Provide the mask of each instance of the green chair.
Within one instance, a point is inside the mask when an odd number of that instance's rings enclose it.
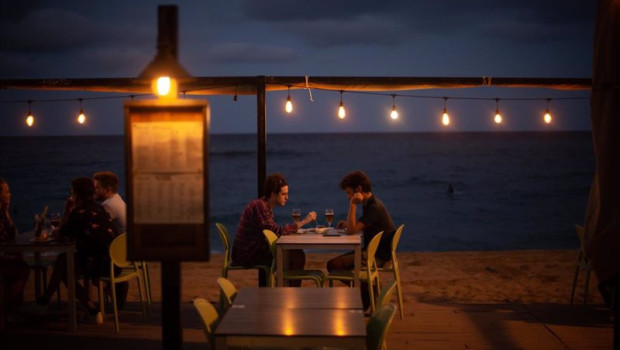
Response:
[[[400,318],[403,319],[404,317],[403,300],[403,296],[401,284],[400,274],[398,261],[396,253],[399,241],[403,231],[404,225],[400,225],[395,232],[392,240],[391,251],[391,264],[387,266],[381,267],[379,269],[380,272],[391,272],[393,275],[396,282],[396,286],[398,294],[398,298]]]
[[[571,293],[570,305],[574,305],[573,304],[577,282],[580,269],[584,270],[586,274],[586,277],[584,289],[584,294],[583,305],[585,306],[587,303],[588,291],[590,275],[590,263],[585,254],[584,244],[585,230],[583,226],[575,224],[575,228],[580,242],[580,248],[578,257],[575,263],[576,264],[574,276]]]
[[[380,308],[382,306],[390,303],[393,295],[393,293],[396,287],[396,281],[390,281],[389,283],[382,288],[377,299],[377,308]]]
[[[104,304],[104,299],[103,281],[109,284],[112,295],[113,309],[114,313],[115,329],[118,334],[120,331],[119,327],[117,301],[115,284],[132,280],[137,278],[140,299],[143,315],[143,319],[146,319],[147,311],[143,294],[144,282],[142,272],[135,262],[128,261],[126,256],[127,252],[127,239],[126,234],[121,234],[114,239],[110,245],[109,249],[110,259],[110,277],[100,277],[98,285],[99,291],[100,310],[103,313],[105,309]],[[116,277],[114,272],[116,266],[121,269],[121,273]]]
[[[371,304],[371,311],[375,311],[375,296],[374,289],[380,290],[379,271],[376,264],[375,254],[384,231],[381,231],[372,238],[366,249],[366,254],[364,263],[360,272],[359,279],[367,283],[368,285]],[[354,271],[335,271],[327,274],[323,279],[323,284],[328,281],[331,285],[333,280],[347,281],[347,282],[352,283],[354,279]]]
[[[228,271],[233,270],[239,270],[256,269],[263,270],[266,276],[269,276],[270,270],[270,266],[264,265],[255,265],[250,267],[231,265],[231,250],[230,237],[227,228],[221,223],[216,223],[219,235],[225,250],[223,266],[221,272],[221,277],[228,278]]]
[[[366,350],[380,350],[386,348],[385,343],[387,334],[395,313],[395,305],[389,303],[380,307],[371,315],[366,327],[367,333]]]
[[[324,274],[322,270],[283,270],[283,280],[310,280],[314,282],[317,287],[321,287]],[[276,285],[275,273],[277,268],[276,263],[276,241],[278,237],[273,231],[265,229],[263,232],[268,243],[273,257],[270,269],[270,273],[268,274],[270,281],[269,285],[274,286]]]
[[[237,289],[231,281],[222,277],[217,278],[217,282],[220,288],[220,314],[231,306],[237,294]]]
[[[193,304],[200,316],[202,321],[205,334],[210,349],[215,349],[214,345],[213,332],[218,321],[219,317],[217,311],[213,305],[204,298],[197,298],[193,300]]]

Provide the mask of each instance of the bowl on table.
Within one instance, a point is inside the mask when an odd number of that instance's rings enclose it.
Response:
[[[329,228],[322,225],[318,225],[315,229],[315,232],[318,234],[324,234],[328,232],[329,230]]]

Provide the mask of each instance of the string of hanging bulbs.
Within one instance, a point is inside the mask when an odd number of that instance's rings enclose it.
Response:
[[[448,111],[447,106],[448,100],[480,100],[495,101],[496,110],[493,119],[495,124],[502,124],[504,120],[500,111],[500,101],[518,100],[523,101],[546,101],[545,113],[542,118],[545,124],[552,124],[553,118],[549,107],[551,100],[585,100],[589,97],[523,98],[509,98],[467,97],[431,96],[423,95],[401,94],[360,91],[334,90],[321,88],[315,88],[316,90],[331,91],[339,92],[340,96],[339,105],[337,111],[337,115],[339,119],[345,119],[347,115],[343,98],[344,94],[362,94],[392,97],[392,106],[388,117],[393,120],[399,119],[400,117],[396,104],[396,98],[437,99],[443,99],[443,110],[441,116],[441,124],[448,127],[451,123],[451,117]],[[15,102],[21,103],[26,102],[28,107],[25,122],[28,127],[34,126],[35,122],[35,118],[32,112],[32,107],[34,103],[49,102],[58,102],[77,101],[79,105],[79,111],[76,118],[76,122],[81,125],[86,124],[87,119],[82,102],[86,100],[121,99],[149,96],[152,94],[138,94],[132,95],[97,97],[70,99],[65,98],[59,99],[23,100],[0,100],[0,103]],[[287,114],[292,114],[294,110],[293,100],[290,92],[292,85],[287,85],[287,95],[284,109]],[[235,84],[235,94],[232,101],[238,101],[237,87]],[[181,91],[184,97],[191,90]],[[229,87],[227,86],[220,86],[216,88]],[[206,89],[194,89],[197,91]]]

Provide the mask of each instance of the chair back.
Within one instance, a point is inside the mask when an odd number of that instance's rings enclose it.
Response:
[[[109,248],[109,252],[112,264],[122,268],[130,267],[134,267],[134,263],[127,260],[127,238],[126,234],[121,234],[114,239],[111,243]]]
[[[217,311],[213,305],[204,298],[196,298],[193,302],[193,304],[202,319],[205,335],[209,344],[211,349],[215,348],[214,347],[213,331],[214,331],[216,323],[219,318]]]
[[[272,260],[272,264],[271,269],[272,273],[275,272],[276,268],[276,259],[275,261],[276,253],[276,245],[275,243],[278,238],[278,237],[273,231],[266,229],[263,232],[263,233],[269,245],[270,250],[273,258]]]
[[[404,225],[405,224],[401,224],[394,233],[392,241],[392,258],[394,258],[398,245],[399,241],[403,231]]]
[[[366,350],[381,350],[385,341],[389,327],[395,314],[395,306],[389,302],[388,304],[378,307],[376,311],[371,316],[367,324],[367,333]]]
[[[225,300],[227,304],[226,307],[228,307],[231,305],[235,298],[237,293],[237,289],[231,281],[226,278],[220,277],[216,279],[218,284],[219,285],[221,294],[223,295]]]
[[[390,303],[392,298],[393,293],[395,290],[397,285],[396,280],[392,280],[381,290],[379,296],[378,295],[377,306],[378,308],[382,306]]]
[[[376,270],[377,266],[376,265],[375,254],[378,247],[383,234],[383,230],[374,236],[369,243],[366,249],[366,265],[369,272]]]
[[[216,227],[217,227],[220,238],[220,239],[225,250],[224,261],[226,267],[230,261],[230,253],[231,255],[230,246],[230,237],[227,229],[225,225],[221,223],[216,223]]]

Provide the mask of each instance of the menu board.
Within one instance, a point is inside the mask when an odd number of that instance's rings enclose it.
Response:
[[[169,260],[177,258],[181,260],[200,260],[208,255],[208,141],[207,133],[209,117],[206,101],[189,100],[165,101],[130,101],[125,103],[126,123],[126,161],[128,208],[128,252],[132,258],[139,258],[143,260]]]

